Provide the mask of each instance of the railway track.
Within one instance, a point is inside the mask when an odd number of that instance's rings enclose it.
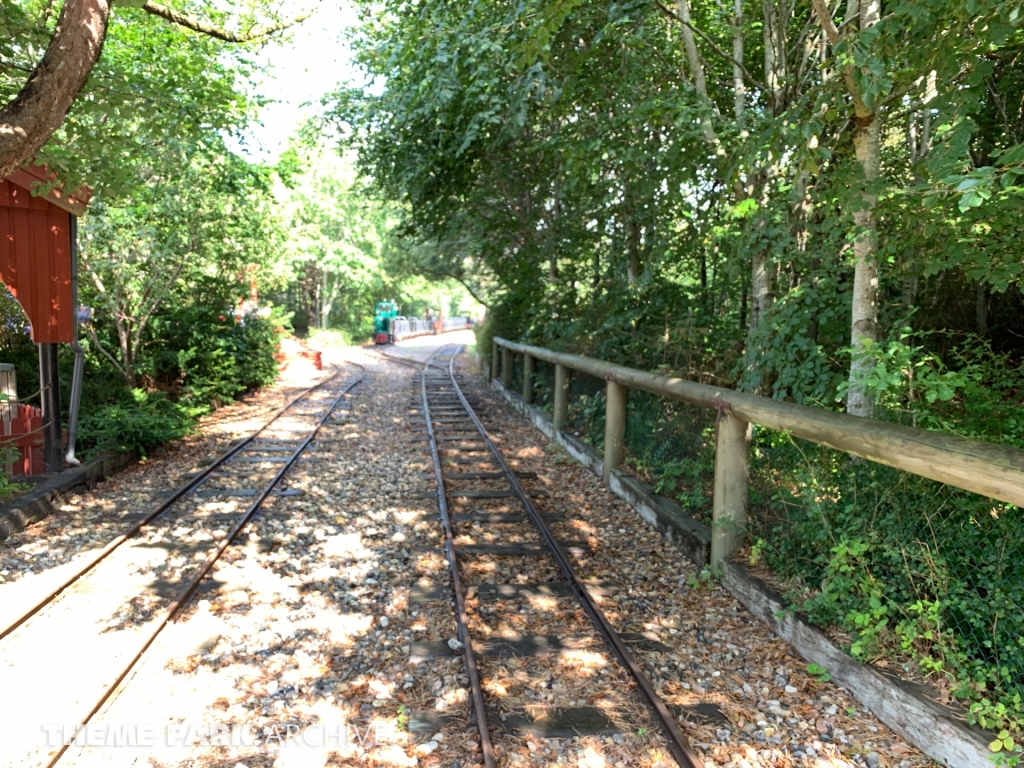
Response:
[[[422,365],[391,358],[421,370],[416,407],[429,447],[451,581],[451,594],[439,589],[419,596],[424,601],[450,597],[454,604],[459,637],[448,642],[448,651],[463,653],[474,722],[479,730],[481,754],[485,768],[497,765],[491,732],[531,727],[519,713],[502,710],[500,699],[485,694],[483,661],[557,654],[593,647],[594,635],[600,638],[632,680],[632,695],[642,701],[681,768],[703,768],[704,763],[679,729],[675,719],[637,663],[628,645],[645,639],[618,635],[590,592],[608,588],[581,580],[572,562],[577,544],[559,540],[530,497],[537,492],[524,488],[525,475],[518,476],[486,431],[455,376],[454,361],[460,348],[451,345],[440,349]],[[510,599],[536,596],[574,599],[590,621],[591,636],[539,633],[515,615],[516,636],[501,636],[490,629],[481,612],[494,613],[494,604]],[[544,712],[533,720],[545,735],[578,735],[605,734],[616,730],[616,725],[602,707],[579,706],[565,711]],[[506,557],[524,562],[515,584],[466,583],[493,570],[487,562],[476,568],[477,561]],[[425,643],[411,646],[413,661],[445,655],[446,648]],[[497,534],[498,543],[475,544],[484,527]],[[471,593],[477,607],[469,605]],[[502,511],[489,511],[494,504]]]
[[[215,564],[238,539],[246,525],[264,510],[268,498],[297,494],[283,486],[290,470],[301,460],[319,460],[308,454],[324,428],[338,423],[356,386],[365,380],[365,368],[349,362],[355,371],[342,371],[303,392],[278,411],[257,431],[212,461],[151,510],[138,516],[133,525],[25,610],[3,622],[0,632],[0,659],[20,659],[16,669],[12,662],[0,667],[0,687],[9,692],[35,685],[55,693],[51,700],[37,699],[17,713],[26,725],[23,744],[5,743],[4,751],[19,764],[54,766],[90,719],[102,709],[160,634],[188,605]],[[38,731],[40,723],[74,725],[70,735],[65,728],[63,743],[39,750]],[[35,659],[34,668],[27,668],[24,659]]]

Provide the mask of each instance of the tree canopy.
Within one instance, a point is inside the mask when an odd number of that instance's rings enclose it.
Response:
[[[119,1],[115,15],[112,0],[66,0],[55,18],[53,3],[40,0],[5,0],[0,6],[0,29],[5,39],[0,45],[0,173],[0,179],[33,158],[63,125],[70,108],[75,105],[74,116],[93,130],[89,134],[77,133],[78,138],[115,139],[130,135],[147,108],[158,104],[157,113],[167,117],[169,105],[161,102],[177,93],[183,96],[178,117],[188,123],[197,120],[196,109],[210,98],[215,102],[225,94],[216,85],[225,76],[223,62],[212,62],[214,88],[205,88],[206,69],[189,69],[179,54],[183,41],[164,34],[167,21],[176,31],[190,30],[200,37],[233,43],[260,41],[309,17],[313,11],[304,11],[291,20],[259,23],[254,20],[260,16],[273,18],[278,6],[259,0],[232,18],[212,4],[200,4],[195,15],[147,0]],[[92,157],[81,140],[65,158],[63,171],[73,167],[72,158]],[[123,78],[144,73],[132,67],[145,60],[152,65],[136,83],[145,87],[135,90]],[[118,50],[102,59],[100,71],[93,74],[109,37]],[[60,137],[53,144],[66,145],[66,137]],[[46,152],[39,160],[54,159]],[[232,30],[222,22],[239,26]],[[163,52],[169,54],[166,60],[158,55]],[[164,48],[153,47],[162,41]]]
[[[846,397],[850,411],[870,415],[876,396],[869,380],[880,343],[911,320],[920,329],[948,328],[984,334],[1020,323],[1015,282],[1021,258],[1011,238],[1022,169],[1018,11],[998,2],[854,2],[839,10],[822,3],[626,3],[533,2],[511,6],[477,0],[441,3],[396,1],[364,6],[368,20],[354,36],[360,62],[380,92],[341,89],[331,103],[332,113],[382,191],[405,204],[403,226],[422,246],[421,268],[482,280],[506,331],[551,341],[584,333],[601,342],[648,323],[653,338],[695,333],[713,367],[750,389],[829,404]],[[437,244],[446,245],[442,263],[430,255]]]
[[[365,173],[398,207],[413,269],[470,281],[490,308],[482,344],[493,334],[827,408],[1023,445],[1016,423],[1024,356],[1019,217],[1024,189],[1024,67],[1019,4],[980,0],[766,0],[755,2],[529,0],[512,4],[473,0],[385,0],[360,3],[365,21],[352,39],[371,89],[340,88],[328,102],[342,145],[356,147]],[[801,594],[815,619],[848,630],[862,659],[900,647],[929,672],[946,671],[981,722],[1010,731],[1007,750],[1021,734],[1024,656],[1003,617],[1020,611],[982,603],[997,592],[1017,607],[1024,596],[991,552],[1020,539],[1020,510],[984,512],[987,500],[962,496],[768,433],[754,435],[751,535],[761,556]],[[714,421],[630,395],[630,465],[700,517],[713,464]],[[587,382],[577,384],[574,428],[600,443],[602,390]],[[922,588],[921,572],[940,574]],[[943,534],[926,527],[942,519]]]

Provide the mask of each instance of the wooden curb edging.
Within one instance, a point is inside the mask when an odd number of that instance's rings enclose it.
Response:
[[[807,661],[825,667],[835,683],[845,688],[863,705],[890,728],[930,757],[948,768],[991,767],[993,754],[987,746],[996,736],[959,718],[959,711],[931,700],[926,687],[908,682],[857,662],[809,623],[803,615],[787,609],[782,597],[741,563],[725,561],[721,583],[737,600],[787,642]],[[661,532],[700,568],[710,563],[711,529],[687,515],[676,503],[653,493],[653,487],[613,468],[609,488],[632,506],[645,521]],[[570,455],[601,478],[603,470],[603,458],[595,449],[564,431],[555,432],[551,418],[535,407],[524,403],[520,395],[503,387],[499,379],[493,378],[491,385],[548,437],[560,443]]]
[[[137,460],[137,455],[129,452],[103,454],[87,461],[79,467],[68,469],[48,477],[34,487],[0,506],[0,542],[23,530],[32,523],[41,520],[54,512],[66,496],[78,490],[89,489]]]

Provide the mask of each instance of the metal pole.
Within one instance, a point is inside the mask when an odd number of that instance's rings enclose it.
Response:
[[[606,388],[606,415],[603,478],[606,484],[610,483],[612,469],[622,463],[625,455],[625,449],[624,440],[625,436],[627,395],[628,391],[626,387],[613,381],[608,381]]]
[[[559,430],[564,428],[567,422],[568,414],[568,407],[570,384],[570,371],[564,366],[560,364],[556,364],[555,373],[555,384],[554,401],[553,424],[555,429]]]
[[[74,335],[71,346],[75,354],[72,382],[68,424],[68,437],[65,461],[73,466],[79,466],[81,462],[75,456],[76,443],[78,428],[80,405],[84,371],[85,351],[79,343],[78,269],[77,232],[77,217],[69,213],[71,248],[72,306],[74,314]]]
[[[64,456],[62,435],[61,410],[57,354],[59,345],[52,343],[40,343],[38,347],[40,371],[40,381],[43,428],[43,454],[45,471],[49,473],[62,471],[64,467]]]
[[[524,356],[523,392],[522,396],[525,404],[530,405],[534,403],[534,388],[535,358],[528,354]]]
[[[711,555],[711,567],[713,571],[720,571],[724,561],[737,550],[742,542],[747,522],[747,507],[749,483],[749,448],[751,437],[751,424],[724,410],[718,424],[716,448]]]
[[[505,389],[510,389],[512,384],[513,368],[513,354],[508,348],[502,348],[502,384]]]

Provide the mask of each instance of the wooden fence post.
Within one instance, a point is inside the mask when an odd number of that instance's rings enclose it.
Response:
[[[626,420],[627,388],[616,382],[609,380],[606,387],[606,415],[603,478],[606,484],[610,483],[612,469],[622,463],[625,455],[625,447],[624,443]]]
[[[717,429],[711,555],[711,569],[719,573],[725,560],[737,550],[742,542],[746,527],[749,483],[749,449],[751,438],[751,424],[723,410]]]
[[[524,358],[523,390],[522,395],[524,403],[528,405],[532,405],[534,401],[534,388],[535,358],[527,353]]]
[[[556,430],[563,429],[567,423],[568,411],[569,390],[570,386],[569,371],[566,367],[560,364],[556,364],[555,373],[555,387],[554,398],[553,425]]]
[[[498,375],[499,357],[499,347],[497,342],[492,342],[492,358],[489,373],[489,381],[493,381]]]
[[[510,389],[512,384],[513,370],[513,354],[511,350],[502,347],[502,384],[505,389]]]

